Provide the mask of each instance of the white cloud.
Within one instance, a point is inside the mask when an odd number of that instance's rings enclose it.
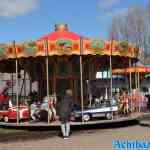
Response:
[[[118,7],[117,9],[117,5],[118,5],[122,2],[124,1],[122,0],[99,0],[99,7],[102,12],[108,17],[112,17],[120,15],[118,16],[126,16],[128,11],[128,8],[127,7],[123,8]]]
[[[110,17],[119,16],[117,15],[122,16],[126,16],[129,10],[128,8],[121,8],[123,9],[118,9],[111,11],[106,12],[106,15]]]
[[[114,6],[118,4],[121,0],[100,0],[99,3],[100,8],[105,9],[109,9]]]
[[[8,17],[22,15],[26,13],[31,11],[37,7],[38,5],[39,0],[0,0],[0,16],[3,17]]]

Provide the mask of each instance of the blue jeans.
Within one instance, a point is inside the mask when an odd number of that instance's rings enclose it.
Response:
[[[64,137],[67,136],[69,136],[70,132],[70,123],[68,122],[61,124],[61,130]]]

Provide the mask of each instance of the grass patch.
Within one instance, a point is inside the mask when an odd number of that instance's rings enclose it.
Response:
[[[39,140],[49,138],[57,135],[59,134],[55,131],[36,131],[22,130],[10,129],[6,129],[0,128],[0,143],[16,142],[20,142],[28,140]]]
[[[10,140],[14,140],[25,135],[27,135],[27,131],[19,130],[12,129],[8,129],[0,128],[0,142],[6,142]]]
[[[13,134],[23,132],[22,130],[8,129],[6,129],[0,128],[0,135],[9,134]]]

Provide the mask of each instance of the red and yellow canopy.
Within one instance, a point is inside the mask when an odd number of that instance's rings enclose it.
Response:
[[[58,55],[80,55],[82,50],[82,54],[85,55],[106,55],[111,56],[109,55],[116,56],[120,56],[133,58],[137,58],[139,50],[136,46],[126,41],[105,41],[97,39],[94,39],[82,37],[82,49],[81,47],[81,36],[75,33],[69,31],[67,25],[56,25],[55,27],[55,31],[44,36],[35,41],[26,42],[22,44],[13,44],[7,45],[3,47],[0,47],[0,60],[12,58],[33,57],[49,55],[49,56]]]
[[[150,73],[150,67],[142,66],[135,66],[137,67],[132,67],[121,69],[113,69],[112,73],[115,74],[123,74],[134,73],[138,72],[136,73]]]

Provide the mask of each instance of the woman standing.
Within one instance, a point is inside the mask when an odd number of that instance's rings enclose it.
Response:
[[[73,107],[73,97],[72,90],[68,89],[67,89],[65,93],[65,95],[63,99],[61,100],[59,105],[60,109],[59,112],[61,124],[61,129],[64,140],[65,139],[69,138],[70,132],[70,122],[69,124],[72,109]]]

